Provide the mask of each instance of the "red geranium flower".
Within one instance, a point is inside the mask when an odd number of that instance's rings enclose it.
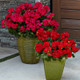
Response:
[[[59,43],[59,41],[54,41],[53,43],[52,41],[51,47],[52,45],[53,49],[56,49],[58,47]]]
[[[38,39],[43,41],[47,40],[47,39],[49,36],[49,31],[48,30],[46,31],[42,30],[38,30],[36,34],[38,38]]]
[[[52,56],[55,58],[59,58],[64,55],[63,54],[62,50],[55,50],[57,51],[53,51]]]
[[[24,26],[21,26],[19,30],[21,32],[25,32],[25,30]]]
[[[68,32],[64,33],[66,32],[62,33],[61,34],[61,39],[69,38],[69,33]]]
[[[14,9],[13,8],[9,8],[8,11],[10,13],[14,12]]]
[[[57,39],[61,36],[56,32],[58,31],[52,30],[51,29],[50,36],[52,40],[55,40]]]
[[[78,51],[80,49],[76,47],[72,47],[72,50],[74,53]]]
[[[36,52],[40,53],[43,48],[43,47],[42,43],[38,43],[38,45],[37,43],[35,48]]]
[[[36,4],[35,2],[34,8],[42,8],[43,6],[41,2],[37,2]]]
[[[5,28],[6,21],[4,20],[2,20],[1,24],[2,28]]]
[[[55,14],[53,13],[51,13],[47,15],[47,18],[52,19],[53,18]]]
[[[72,51],[69,49],[65,50],[67,51],[67,57],[71,57],[72,55]]]
[[[46,26],[50,25],[49,24],[49,19],[44,19],[43,21],[43,25]]]
[[[45,53],[50,53],[52,48],[49,46],[50,47],[45,47],[44,50]]]
[[[49,47],[50,46],[48,41],[46,41],[45,43],[44,41],[43,48]]]

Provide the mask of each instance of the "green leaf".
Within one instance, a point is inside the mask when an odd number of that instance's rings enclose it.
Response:
[[[46,39],[49,41],[52,39],[49,37]]]
[[[40,59],[39,55],[38,57],[37,55],[36,59]]]
[[[58,38],[57,41],[61,42],[61,39]]]
[[[44,60],[51,61],[51,58],[47,57],[48,58],[44,58],[46,59]]]
[[[72,54],[72,57],[75,58],[75,56],[76,55]]]
[[[56,61],[56,58],[53,57],[52,60],[55,61]]]
[[[18,35],[21,35],[21,32],[19,32]]]
[[[49,57],[46,55],[44,55],[44,59],[47,59]]]
[[[26,37],[28,35],[25,33],[24,32],[23,37]]]
[[[77,47],[77,44],[75,44],[75,47]]]
[[[44,59],[44,54],[41,54],[41,58]]]

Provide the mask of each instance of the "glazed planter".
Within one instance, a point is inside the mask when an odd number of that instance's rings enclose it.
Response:
[[[20,56],[23,63],[30,64],[35,64],[39,62],[39,59],[36,58],[35,52],[34,48],[38,40],[34,38],[33,40],[33,38],[29,38],[19,37],[17,40],[17,44]]]
[[[65,60],[59,61],[45,61],[44,59],[44,66],[45,72],[46,80],[61,80],[61,78],[63,71],[65,63]]]

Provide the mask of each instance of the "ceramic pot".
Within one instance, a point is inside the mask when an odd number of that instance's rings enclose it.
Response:
[[[53,61],[48,61],[44,60],[44,66],[45,72],[46,80],[61,80],[61,78],[63,71],[65,63],[65,60],[60,61],[56,60],[56,61],[51,60]]]

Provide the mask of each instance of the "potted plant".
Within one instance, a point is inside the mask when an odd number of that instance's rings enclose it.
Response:
[[[8,14],[6,15],[5,19],[2,20],[1,25],[4,29],[7,26],[8,29],[11,34],[16,36],[18,38],[17,42],[18,46],[18,48],[22,61],[22,62],[32,64],[39,62],[39,59],[36,59],[36,57],[34,53],[35,53],[34,46],[38,40],[37,41],[36,31],[39,30],[44,30],[57,29],[58,25],[58,24],[54,19],[54,13],[49,13],[48,15],[49,7],[47,5],[43,6],[42,3],[38,2],[33,5],[35,6],[33,6],[29,3],[22,4],[15,8],[16,9],[11,8],[8,10]]]
[[[76,44],[74,40],[70,39],[69,38],[69,34],[68,32],[64,33],[66,32],[59,34],[60,33],[56,33],[58,32],[54,30],[49,31],[47,30],[48,31],[42,30],[38,30],[36,34],[39,40],[35,47],[35,51],[37,52],[35,52],[38,58],[40,57],[42,58],[44,62],[44,66],[45,70],[46,80],[60,80],[62,75],[65,63],[65,60],[71,57],[71,56],[74,57],[74,55],[78,50],[80,48],[76,47]]]

